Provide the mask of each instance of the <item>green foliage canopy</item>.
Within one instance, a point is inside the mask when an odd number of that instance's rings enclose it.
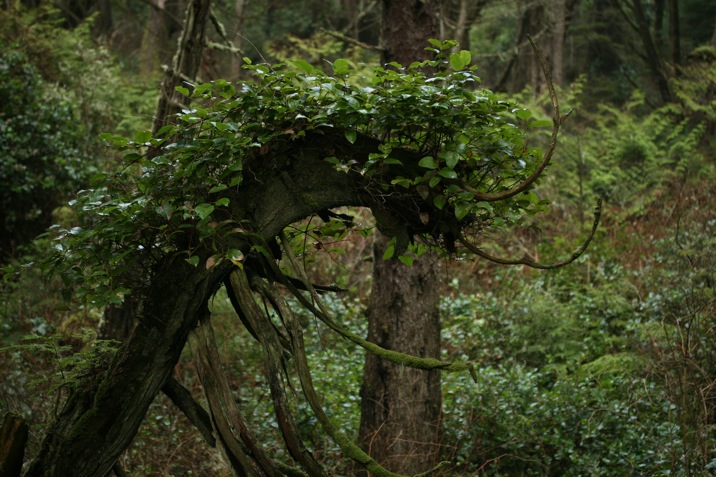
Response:
[[[150,261],[166,254],[185,253],[190,264],[199,265],[198,247],[210,250],[214,254],[207,267],[226,259],[238,261],[244,254],[231,246],[230,236],[249,235],[250,226],[232,214],[232,193],[254,177],[245,171],[311,137],[339,136],[351,147],[371,150],[364,158],[344,153],[339,145],[325,150],[324,159],[338,171],[355,177],[370,197],[397,197],[401,203],[417,204],[408,235],[430,237],[450,251],[456,236],[467,230],[478,234],[488,228],[518,224],[525,215],[541,211],[544,205],[531,190],[532,182],[513,195],[508,194],[519,185],[525,185],[545,163],[538,150],[527,145],[524,130],[516,124],[541,127],[551,123],[530,120],[532,114],[481,88],[468,52],[449,53],[454,42],[432,42],[436,60],[374,68],[371,78],[353,78],[347,61],[335,60],[332,76],[301,60],[271,66],[246,62],[245,68],[254,73],[255,80],[234,84],[221,80],[179,89],[194,100],[195,107],[181,114],[176,125],[167,126],[154,137],[147,131],[136,134],[133,139],[108,134],[103,137],[119,149],[127,151],[124,170],[112,175],[99,174],[93,179],[94,188],[82,192],[74,204],[85,223],[71,230],[59,230],[57,249],[61,272],[67,284],[82,284],[80,293],[104,303],[127,291],[115,280],[128,270],[139,255]]]

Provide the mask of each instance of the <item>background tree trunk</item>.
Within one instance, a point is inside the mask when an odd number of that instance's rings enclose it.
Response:
[[[233,46],[239,50],[242,50],[244,39],[244,21],[248,0],[234,0],[234,11],[236,19],[231,28],[236,30],[233,39]],[[243,60],[239,54],[233,54],[231,61],[231,74],[235,80],[241,77],[243,64]]]
[[[25,446],[28,436],[28,426],[22,417],[7,412],[0,427],[0,477],[19,477],[22,469]]]
[[[641,0],[634,0],[626,2],[634,17],[634,25],[641,40],[644,49],[647,65],[651,73],[654,82],[656,83],[662,102],[667,103],[671,101],[672,96],[669,84],[664,68],[664,64],[661,56],[657,49],[652,35],[650,30],[646,12]]]
[[[145,78],[149,78],[156,77],[160,71],[160,66],[167,61],[162,58],[169,39],[167,21],[165,12],[166,0],[153,0],[146,21],[139,53],[140,74]]]
[[[439,371],[425,371],[406,368],[382,361],[368,352],[366,359],[361,395],[361,417],[359,437],[360,446],[382,465],[395,472],[414,474],[427,470],[437,462],[439,455],[441,396]],[[439,358],[440,346],[439,290],[438,258],[427,253],[417,259],[411,268],[395,259],[383,260],[383,255],[388,245],[389,237],[379,235],[374,246],[374,265],[372,289],[368,314],[369,328],[368,339],[383,347],[424,357]],[[427,39],[438,37],[437,3],[432,1],[408,0],[383,1],[381,43],[384,49],[383,63],[395,61],[403,65],[426,58]],[[368,475],[364,470],[359,470],[358,475]]]
[[[361,396],[360,440],[362,448],[381,464],[392,471],[408,474],[423,472],[437,463],[439,457],[441,394],[439,372],[418,370],[399,366],[382,360],[368,352],[366,359]],[[368,339],[384,347],[424,357],[438,357],[440,348],[439,275],[435,256],[421,256],[410,268],[394,260],[382,260],[387,240],[378,239],[374,247],[374,265],[373,284],[368,313],[369,326]]]

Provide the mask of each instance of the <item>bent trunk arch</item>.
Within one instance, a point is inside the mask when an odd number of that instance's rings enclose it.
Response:
[[[214,253],[210,250],[199,248],[192,253],[201,257],[196,268],[185,261],[186,255],[174,253],[164,256],[151,267],[149,283],[141,290],[136,290],[139,302],[136,328],[103,375],[81,388],[73,389],[55,420],[48,429],[37,456],[28,469],[26,476],[95,476],[108,474],[117,459],[132,441],[153,399],[171,375],[191,332],[206,314],[208,302],[235,265],[227,260],[207,269],[203,264]],[[425,226],[419,214],[419,196],[406,200],[405,194],[394,199],[388,194],[378,198],[366,192],[370,187],[361,175],[338,170],[323,159],[337,156],[342,160],[366,161],[370,153],[377,151],[377,141],[360,136],[352,145],[338,132],[320,131],[303,139],[284,144],[271,153],[246,161],[245,180],[239,189],[228,192],[231,205],[229,213],[236,221],[252,224],[252,230],[267,243],[290,224],[320,211],[340,206],[365,206],[373,209],[383,228],[391,234],[408,234]],[[237,238],[231,246],[249,254],[250,244],[244,238]]]

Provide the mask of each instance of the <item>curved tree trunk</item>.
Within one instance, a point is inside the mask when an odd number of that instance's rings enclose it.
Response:
[[[55,421],[48,429],[36,459],[32,462],[26,476],[89,477],[105,475],[134,437],[151,402],[165,384],[180,356],[189,334],[206,314],[208,301],[234,266],[229,260],[208,269],[203,264],[215,252],[208,250],[196,250],[202,260],[197,268],[189,265],[181,254],[168,255],[151,269],[146,287],[133,291],[138,301],[137,326],[106,371],[89,379],[83,386],[73,389]],[[232,216],[252,223],[256,232],[268,241],[290,224],[322,210],[343,206],[376,206],[368,194],[362,177],[337,171],[323,159],[328,155],[340,156],[342,160],[364,163],[370,154],[377,151],[378,141],[360,137],[351,145],[342,133],[319,131],[282,149],[278,147],[269,155],[245,161],[245,169],[253,179],[229,194]],[[406,226],[418,229],[422,226],[417,211],[406,210],[404,204],[387,202],[379,206],[400,210]],[[248,254],[250,246],[239,237],[229,245]],[[406,204],[413,205],[420,198],[414,198]]]

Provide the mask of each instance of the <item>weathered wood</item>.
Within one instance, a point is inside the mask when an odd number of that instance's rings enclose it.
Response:
[[[189,342],[198,367],[201,380],[212,416],[212,421],[221,442],[222,448],[234,471],[238,476],[277,477],[281,475],[259,446],[249,429],[243,416],[235,402],[230,388],[222,371],[214,336],[210,323],[206,320],[197,327],[191,335]]]
[[[7,412],[4,417],[2,427],[0,427],[0,477],[19,477],[23,464],[25,446],[28,438],[28,426],[23,418],[14,414]]]

